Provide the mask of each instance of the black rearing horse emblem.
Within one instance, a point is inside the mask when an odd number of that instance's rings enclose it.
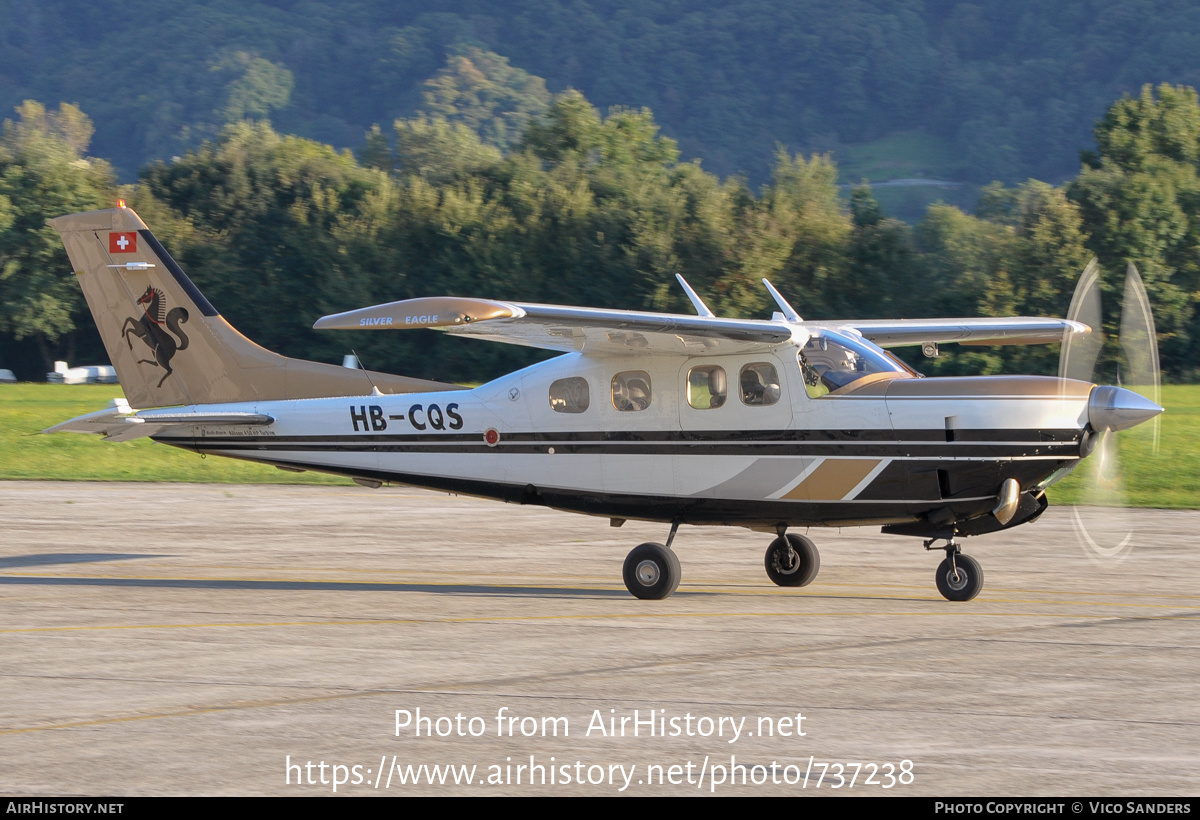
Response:
[[[173,371],[169,363],[176,352],[187,348],[189,342],[180,325],[188,321],[189,315],[185,307],[176,307],[166,313],[163,292],[150,285],[136,303],[142,307],[143,315],[139,320],[132,317],[127,318],[123,327],[123,336],[132,350],[132,335],[136,335],[150,347],[153,358],[137,361],[163,367],[166,372],[158,384],[159,388]],[[172,333],[180,339],[177,344]]]

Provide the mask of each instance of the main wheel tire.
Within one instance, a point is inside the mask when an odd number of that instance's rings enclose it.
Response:
[[[625,559],[623,570],[623,578],[628,591],[639,599],[656,600],[667,598],[675,591],[680,581],[681,570],[678,558],[672,550],[658,543],[649,542],[640,545],[632,550]]]
[[[955,556],[953,563],[950,558],[943,559],[937,570],[936,582],[939,592],[949,601],[969,601],[978,595],[983,585],[983,573],[980,563],[970,556],[963,554]]]
[[[820,558],[818,550],[810,539],[797,534],[788,534],[773,541],[767,551],[765,557],[765,566],[767,574],[771,581],[779,586],[802,587],[812,582],[817,575],[820,567]],[[786,565],[787,543],[790,543],[795,559],[791,567]]]

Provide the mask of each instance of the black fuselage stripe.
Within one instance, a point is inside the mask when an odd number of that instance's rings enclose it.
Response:
[[[985,430],[955,431],[949,442],[943,430],[859,431],[812,430],[693,431],[523,432],[501,433],[500,443],[505,445],[538,443],[557,446],[562,445],[616,444],[751,445],[791,443],[817,446],[851,444],[905,446],[967,445],[984,446],[1072,445],[1080,442],[1080,430],[989,429]],[[483,440],[480,433],[364,433],[257,436],[277,442],[304,443],[313,441],[346,443],[413,444],[479,443]],[[248,441],[257,438],[250,434],[213,437],[231,441]]]
[[[948,443],[945,430],[832,430],[786,429],[782,430],[710,431],[573,431],[501,433],[501,442],[543,443],[552,444],[624,442],[665,443],[763,443],[800,442],[817,444],[850,442],[900,444]],[[996,429],[953,430],[952,442],[956,444],[981,443],[985,444],[1068,443],[1078,442],[1081,434],[1077,429]],[[325,441],[428,442],[476,442],[482,439],[481,433],[436,432],[430,433],[372,433],[364,431],[337,435],[293,436],[271,436],[276,441],[303,441],[315,438]]]
[[[350,442],[307,439],[303,441],[280,441],[269,437],[240,439],[154,436],[155,441],[210,452],[286,452],[454,454],[546,454],[551,447],[560,455],[721,456],[864,457],[874,458],[927,459],[947,458],[973,460],[987,460],[1021,458],[1073,458],[1078,456],[1078,445],[1038,443],[990,446],[949,444],[912,446],[876,444],[843,444],[839,446],[814,448],[801,444],[760,443],[714,444],[629,443],[617,442],[598,444],[558,443],[550,445],[504,444],[492,448],[477,440],[471,443],[388,443],[364,441]]]

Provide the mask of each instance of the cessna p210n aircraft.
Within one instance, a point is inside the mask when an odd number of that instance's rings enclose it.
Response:
[[[679,525],[738,525],[776,534],[765,555],[766,575],[779,586],[807,586],[817,575],[820,557],[813,543],[790,527],[879,525],[886,532],[946,542],[936,587],[949,600],[970,600],[983,586],[980,564],[961,552],[957,539],[1031,522],[1046,508],[1045,489],[1089,455],[1101,436],[1149,420],[1163,409],[1132,391],[1063,378],[1013,376],[926,379],[883,350],[884,346],[1058,341],[1090,330],[1078,321],[1031,318],[807,322],[764,280],[779,309],[771,321],[717,318],[680,277],[698,316],[554,306],[453,297],[423,298],[377,305],[321,318],[316,329],[399,330],[423,326],[456,335],[559,351],[564,354],[473,388],[286,358],[251,343],[221,317],[132,210],[122,207],[53,218],[126,395],[126,400],[47,430],[100,433],[115,441],[141,437],[202,453],[344,475],[372,487],[387,481],[607,517],[615,527],[632,517],[671,525],[667,540],[635,547],[624,561],[624,583],[637,598],[665,599],[680,582],[680,564],[671,546]]]

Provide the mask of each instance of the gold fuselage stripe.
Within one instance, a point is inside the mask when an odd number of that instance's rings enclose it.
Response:
[[[834,501],[842,499],[863,481],[872,470],[880,463],[880,459],[827,459],[806,478],[781,498],[791,500]]]

